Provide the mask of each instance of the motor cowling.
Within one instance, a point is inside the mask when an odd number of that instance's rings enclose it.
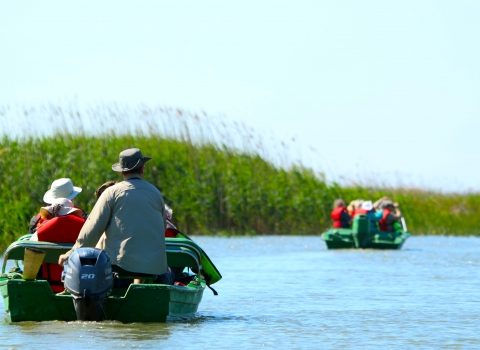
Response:
[[[74,306],[78,320],[87,320],[98,321],[105,318],[104,305],[104,301],[107,294],[113,286],[113,278],[110,260],[107,254],[103,250],[96,248],[78,248],[71,254],[65,267],[65,273],[64,284],[65,288],[73,297]]]

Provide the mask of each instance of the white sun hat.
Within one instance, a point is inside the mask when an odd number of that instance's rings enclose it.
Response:
[[[373,206],[372,201],[364,201],[361,206],[362,209],[369,211],[373,209]]]
[[[66,198],[58,198],[53,201],[51,205],[41,208],[40,212],[42,216],[47,217],[53,215],[54,217],[59,216],[64,216],[72,213],[78,216],[82,216],[81,209],[75,208],[73,202]]]
[[[43,198],[44,202],[50,204],[57,198],[65,198],[70,200],[74,198],[78,194],[82,191],[82,188],[73,186],[71,179],[67,178],[61,178],[54,181],[51,186],[51,189],[46,192]]]

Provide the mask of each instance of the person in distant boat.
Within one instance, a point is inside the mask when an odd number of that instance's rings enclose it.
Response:
[[[81,209],[75,207],[72,201],[66,198],[58,198],[53,200],[51,205],[41,208],[40,213],[42,218],[42,222],[37,228],[35,233],[31,236],[30,240],[35,241],[41,241],[57,243],[75,243],[76,240],[85,222],[85,218],[83,218]],[[41,279],[47,279],[53,292],[58,293],[63,291],[64,287],[61,281],[62,268],[56,264],[48,263],[43,263],[38,277]]]
[[[43,201],[48,205],[54,202],[56,199],[63,198],[73,201],[74,197],[76,197],[81,191],[82,193],[82,188],[74,186],[70,178],[61,178],[60,179],[54,180],[52,184],[50,189],[44,194]],[[37,229],[37,227],[41,225],[45,218],[43,218],[40,212],[30,219],[29,233],[34,233]],[[84,210],[78,207],[74,207],[80,210],[83,218],[86,219],[88,216]]]
[[[372,201],[365,201],[361,204],[360,208],[355,211],[355,215],[353,216],[360,215],[366,215],[370,223],[370,232],[373,233],[378,232],[378,230],[377,223],[381,220],[383,215],[382,211],[376,211],[373,205]]]
[[[394,203],[390,200],[384,200],[383,203],[382,219],[379,221],[380,229],[381,231],[392,232],[397,232],[401,231],[401,227],[400,223],[402,216],[398,203]]]
[[[383,210],[384,204],[384,203],[388,202],[392,202],[393,203],[392,199],[386,196],[385,196],[383,197],[382,197],[373,203],[374,208],[377,210]]]
[[[119,162],[112,165],[112,170],[121,173],[124,181],[118,183],[105,189],[100,196],[81,231],[79,236],[73,248],[68,252],[60,256],[58,262],[61,266],[75,249],[82,247],[94,247],[105,232],[104,250],[110,258],[113,271],[121,275],[157,275],[156,283],[173,284],[173,275],[167,264],[165,238],[166,217],[163,197],[161,193],[156,187],[144,180],[145,163],[152,158],[144,157],[138,147],[122,151],[119,155]]]
[[[354,218],[355,212],[358,208],[359,209],[364,201],[363,199],[358,199],[351,201],[347,207],[347,211],[350,216]]]
[[[334,202],[334,208],[331,214],[332,219],[334,220],[333,225],[334,228],[349,228],[351,224],[351,217],[347,212],[346,208],[345,203],[342,199],[336,199]]]

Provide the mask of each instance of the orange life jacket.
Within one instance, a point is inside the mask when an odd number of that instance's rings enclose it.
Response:
[[[74,215],[67,215],[53,218],[42,223],[37,230],[38,241],[43,241],[61,243],[75,243],[77,238],[84,223],[85,219],[79,217]],[[40,272],[40,277],[48,280],[52,290],[55,294],[63,291],[64,287],[61,281],[61,274],[63,269],[60,265],[52,263],[43,263]]]
[[[343,206],[341,206],[336,208],[331,212],[331,216],[334,221],[333,223],[333,227],[336,228],[342,228],[342,224],[341,219],[342,212],[346,212],[346,208]]]
[[[388,227],[386,223],[386,219],[387,217],[391,212],[391,210],[386,208],[384,208],[383,211],[382,219],[379,222],[380,230],[383,231],[389,231]]]

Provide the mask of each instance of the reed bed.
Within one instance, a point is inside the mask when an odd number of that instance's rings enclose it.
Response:
[[[226,122],[221,116],[212,116],[159,107],[139,106],[135,108],[103,105],[87,109],[72,104],[64,107],[50,105],[32,108],[13,106],[0,107],[0,123],[3,133],[0,143],[0,244],[2,248],[27,231],[30,218],[44,205],[42,198],[55,178],[68,177],[84,191],[75,198],[75,204],[89,212],[95,203],[94,190],[107,180],[120,180],[120,176],[111,170],[111,164],[118,160],[118,153],[126,148],[137,147],[153,159],[147,163],[146,179],[161,189],[166,201],[174,209],[174,221],[184,233],[215,235],[295,234],[318,235],[331,225],[330,213],[334,199],[342,198],[348,201],[359,198],[374,200],[386,194],[400,203],[410,231],[419,234],[480,235],[480,194],[447,194],[403,188],[378,188],[374,186],[361,186],[342,187],[335,183],[327,183],[323,175],[296,161],[291,146],[260,134],[240,124]]]

